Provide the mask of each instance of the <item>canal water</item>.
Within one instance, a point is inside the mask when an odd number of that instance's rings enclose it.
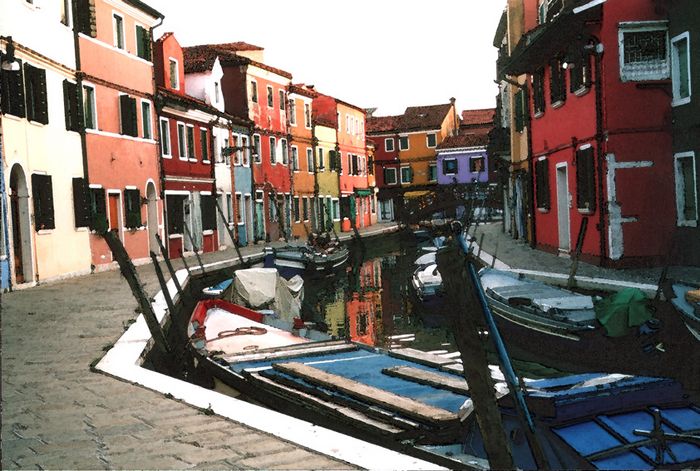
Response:
[[[414,261],[425,252],[413,242],[397,234],[369,240],[362,246],[357,243],[352,244],[349,261],[344,268],[325,276],[309,276],[305,278],[302,311],[302,320],[315,324],[316,329],[326,332],[336,338],[350,340],[385,349],[408,347],[428,352],[447,354],[458,352],[447,314],[448,305],[437,308],[427,309],[417,298],[411,285],[411,276],[416,268]],[[525,362],[514,359],[514,368],[522,375],[533,378],[559,375],[558,371],[538,364]],[[491,363],[498,363],[494,355]]]

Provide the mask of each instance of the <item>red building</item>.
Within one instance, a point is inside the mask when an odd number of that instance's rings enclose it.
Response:
[[[374,143],[374,160],[376,185],[378,189],[379,221],[389,221],[394,220],[395,211],[394,204],[395,189],[399,188],[399,176],[400,168],[398,144],[398,131],[401,116],[367,117],[367,139]]]
[[[524,0],[525,17],[539,17],[539,25],[524,35],[503,69],[509,75],[529,74],[528,90],[519,95],[531,100],[515,100],[516,122],[529,124],[531,139],[530,158],[534,174],[536,244],[542,249],[567,253],[573,252],[584,219],[589,220],[582,251],[584,259],[618,266],[661,262],[669,253],[671,236],[675,226],[673,164],[670,129],[670,66],[667,24],[652,0],[629,0],[622,2],[561,2]]]
[[[353,284],[350,288],[345,304],[350,340],[373,346],[377,344],[383,332],[382,326],[381,265],[381,260],[366,261],[359,267],[355,269],[349,278]]]
[[[157,90],[157,106],[161,148],[161,168],[164,185],[166,224],[169,254],[171,258],[179,257],[184,252],[202,251],[210,252],[218,249],[216,194],[212,147],[212,124],[217,121],[219,111],[202,101],[185,94],[185,77],[183,51],[173,33],[166,33],[155,43],[154,56]]]

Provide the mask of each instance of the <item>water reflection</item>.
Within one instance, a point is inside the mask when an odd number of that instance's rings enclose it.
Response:
[[[379,241],[373,240],[363,247],[358,244],[352,247],[350,260],[345,269],[325,277],[310,277],[305,280],[305,294],[302,312],[303,320],[315,322],[317,326],[337,338],[348,339],[372,346],[390,348],[399,344],[427,351],[436,350],[456,350],[452,336],[444,321],[444,315],[436,310],[426,311],[415,297],[410,286],[410,277],[415,267],[413,263],[420,253],[416,245],[403,243],[397,235]]]

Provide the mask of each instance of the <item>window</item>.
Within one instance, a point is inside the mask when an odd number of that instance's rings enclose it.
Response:
[[[544,67],[537,69],[533,75],[532,80],[534,107],[535,115],[539,115],[545,111],[545,102],[544,79]]]
[[[196,156],[194,150],[194,127],[191,125],[187,125],[187,156],[191,159],[195,159],[196,161]]]
[[[329,150],[328,155],[329,159],[329,170],[332,171],[336,171],[337,169],[338,164],[339,152],[338,153],[334,150]]]
[[[549,176],[548,163],[548,159],[539,159],[535,165],[535,177],[537,208],[544,210],[550,210],[550,205]]]
[[[351,165],[351,170],[350,174],[355,175],[360,175],[360,165],[358,157],[358,155],[354,154],[349,154],[350,160],[349,158],[349,162]]]
[[[216,218],[216,201],[214,195],[206,195],[202,194],[200,197],[200,204],[202,227],[202,231],[215,231],[217,227]]]
[[[250,83],[250,93],[251,101],[254,103],[258,103],[258,96],[257,83],[255,80],[251,80]]]
[[[249,166],[250,160],[250,153],[249,140],[248,136],[241,136],[240,138],[241,146],[243,147],[242,156],[242,164],[245,166]]]
[[[169,120],[164,118],[160,118],[160,129],[161,149],[162,155],[167,157],[171,157],[171,146]]]
[[[177,123],[178,140],[179,158],[182,159],[187,159],[186,142],[185,129],[185,125],[182,123]]]
[[[261,147],[260,136],[254,133],[253,138],[253,146],[254,158],[256,163],[261,163]]]
[[[77,228],[90,226],[90,212],[89,189],[87,182],[84,178],[73,178],[72,181],[74,213],[75,227]]]
[[[76,0],[75,11],[76,15],[75,22],[77,31],[92,37],[96,37],[96,21],[95,8],[90,8],[90,0]]]
[[[303,200],[303,208],[302,206],[303,212],[303,220],[308,222],[309,218],[309,197],[304,197]]]
[[[268,212],[270,222],[276,222],[278,221],[277,214],[278,216],[276,202],[273,194],[271,192],[268,196],[268,208],[269,214]]]
[[[572,63],[573,67],[569,70],[571,71],[569,77],[570,82],[569,89],[572,93],[576,93],[580,94],[591,87],[591,56],[588,52],[584,52],[576,61]]]
[[[385,143],[385,151],[388,152],[393,152],[394,150],[394,139],[392,138],[385,138],[384,145]]]
[[[147,61],[151,61],[151,39],[149,30],[139,25],[136,25],[136,44],[137,56]]]
[[[289,161],[289,153],[288,149],[287,140],[283,138],[284,139],[280,139],[282,158],[282,164],[287,165]]]
[[[120,120],[120,130],[121,134],[134,137],[138,136],[136,99],[128,96],[129,95],[120,95],[119,98]]]
[[[406,167],[401,167],[400,171],[401,173],[401,183],[403,184],[412,182],[413,173],[411,167],[409,166],[404,166]]]
[[[64,79],[63,83],[64,103],[65,121],[66,129],[73,131],[80,131],[81,127],[80,116],[80,102],[79,89],[77,84]]]
[[[232,151],[230,147],[230,144],[229,137],[225,137],[223,145],[222,152],[221,152],[223,157],[222,161],[227,167],[230,166],[231,162],[231,157]]]
[[[113,25],[114,47],[121,49],[125,49],[124,36],[124,21],[122,17],[114,12],[113,17]]]
[[[298,196],[294,196],[294,203],[292,208],[294,221],[298,223],[301,222],[300,216],[300,197]]]
[[[152,128],[151,121],[152,117],[151,110],[151,103],[147,101],[141,101],[142,127],[142,135],[144,139],[152,139]]]
[[[279,108],[280,110],[284,110],[285,108],[285,100],[286,102],[285,95],[285,91],[283,90],[279,90]]]
[[[142,226],[141,213],[141,196],[139,190],[134,188],[127,188],[124,192],[125,218],[125,227],[129,229],[136,229]]]
[[[695,165],[695,156],[694,152],[685,152],[674,155],[676,187],[677,222],[678,226],[688,226],[697,227],[698,223],[697,179]]]
[[[399,138],[399,150],[408,150],[409,148],[409,141],[408,136],[402,136],[400,137]]]
[[[306,149],[307,159],[307,168],[310,173],[314,172],[315,167],[314,166],[313,151],[310,147]]]
[[[246,219],[245,216],[245,204],[241,194],[239,193],[235,194],[236,200],[236,209],[237,207],[236,216],[236,222],[239,224],[244,224]],[[233,208],[230,210],[233,211]]]
[[[176,195],[166,194],[166,206],[167,226],[168,234],[184,234],[184,205],[187,204],[188,195]]]
[[[215,81],[214,84],[214,103],[219,103],[220,99],[220,85],[218,81]]]
[[[446,175],[453,175],[458,173],[458,163],[457,159],[444,159],[442,163],[443,163],[443,174]]]
[[[431,133],[426,135],[427,143],[427,147],[432,148],[436,147],[437,143],[436,135],[435,133]]]
[[[621,81],[663,80],[669,78],[670,73],[669,66],[667,30],[666,22],[638,22],[634,23],[621,23],[618,34],[620,57],[619,56]]]
[[[31,178],[35,228],[36,230],[55,229],[52,185],[52,179],[50,175],[32,174]]]
[[[396,170],[395,168],[385,168],[384,171],[384,183],[388,185],[392,185],[397,183],[397,179]]]
[[[324,156],[324,152],[323,148],[318,147],[318,170],[320,171],[324,171],[325,167]]]
[[[350,124],[350,116],[346,114],[345,116],[346,120],[346,133],[349,134],[351,133]]]
[[[428,179],[431,183],[437,181],[437,165],[435,164],[429,164]]]
[[[576,177],[577,199],[577,207],[580,211],[589,212],[595,211],[596,204],[595,199],[595,186],[594,155],[593,147],[589,145],[585,145],[578,149],[576,153]]]
[[[299,166],[298,149],[296,146],[292,146],[291,149],[291,156],[292,170],[295,171],[299,171]]]
[[[101,233],[108,229],[106,202],[105,192],[103,188],[90,188],[89,207],[89,216],[90,220],[89,224],[89,228],[94,231]]]
[[[526,124],[528,115],[526,97],[525,93],[522,89],[515,93],[514,97],[515,111],[515,130],[518,132],[522,132]]]
[[[332,205],[332,216],[334,221],[339,221],[340,219],[340,206],[339,199],[335,198],[334,197],[331,201]]]
[[[10,114],[19,117],[26,117],[24,88],[23,83],[23,69],[21,60],[15,59],[21,67],[16,71],[10,71],[2,70],[0,77],[2,85],[2,112]]]
[[[562,60],[558,58],[550,61],[550,101],[552,105],[559,105],[566,100],[566,83],[565,76],[566,78],[565,70],[562,65]]]
[[[267,105],[270,109],[271,108],[274,106],[273,99],[273,89],[271,86],[267,86]]]
[[[290,99],[289,104],[289,113],[290,111],[289,119],[290,125],[295,126],[296,126],[296,102],[294,99]]]
[[[209,161],[209,145],[208,130],[206,129],[200,128],[200,143],[202,159],[204,162]]]
[[[273,164],[277,163],[276,162],[276,138],[274,137],[269,137],[269,148],[270,146],[269,152],[270,162]]]
[[[304,105],[304,117],[305,127],[307,128],[311,128],[311,108],[310,104],[306,103]]]
[[[470,172],[473,173],[480,173],[484,171],[485,171],[485,160],[483,156],[478,156],[480,157],[471,157],[470,160]]]
[[[83,104],[84,126],[87,129],[97,129],[97,114],[96,110],[95,87],[83,84]]]
[[[46,83],[46,70],[38,68],[26,63],[24,64],[26,109],[27,119],[33,121],[44,124],[48,124],[47,90]]]
[[[178,61],[173,58],[169,58],[169,81],[171,89],[179,90],[179,72]]]
[[[685,32],[671,39],[671,50],[672,74],[673,105],[676,106],[688,103],[690,102],[691,88],[690,69],[691,71],[690,53],[689,32]]]

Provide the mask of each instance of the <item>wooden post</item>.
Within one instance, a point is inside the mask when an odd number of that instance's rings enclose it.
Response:
[[[498,243],[498,239],[496,239],[495,247],[494,248],[494,252],[492,255],[491,268],[493,268],[497,259]]]
[[[573,257],[572,264],[568,280],[567,281],[567,288],[571,289],[575,284],[575,277],[578,265],[578,261],[581,253],[587,227],[588,223],[588,217],[583,217],[579,229],[576,246]]]
[[[180,250],[180,257],[183,264],[188,273],[190,272],[190,269],[185,259],[184,254],[182,250]]]
[[[112,252],[114,257],[118,263],[122,274],[127,281],[145,319],[156,346],[161,352],[169,355],[172,350],[168,344],[151,304],[150,298],[147,295],[139,278],[136,270],[129,256],[121,242],[115,234],[111,231],[106,231],[102,235]]]
[[[183,224],[184,231],[186,234],[191,244],[199,265],[202,272],[202,274],[206,274],[206,272],[200,256],[198,252],[199,248],[195,245],[193,237],[189,229],[186,224],[184,226]],[[183,259],[184,261],[184,257],[183,255]]]
[[[509,449],[505,431],[502,425],[501,415],[496,402],[494,387],[489,368],[487,354],[484,343],[479,334],[480,318],[479,301],[466,269],[465,255],[453,243],[438,251],[436,259],[444,284],[447,303],[453,308],[449,310],[450,320],[462,360],[464,375],[469,384],[476,415],[476,419],[482,434],[490,468],[495,469],[514,469],[514,463]]]
[[[156,234],[156,238],[160,248],[163,257],[171,277],[174,283],[177,290],[179,296],[183,296],[183,291],[178,279],[175,271],[170,260],[167,252],[160,237],[160,235]]]
[[[168,288],[168,287],[157,259],[157,255],[151,250],[150,254],[158,280],[171,316],[174,316],[175,310],[174,304]]]
[[[221,207],[220,206],[218,200],[216,200],[216,206],[220,216],[224,221],[226,229],[232,241],[232,243],[239,259],[240,264],[245,268],[249,268],[250,264],[249,261],[244,261],[243,257],[240,251],[238,242],[237,241],[232,230],[229,226],[229,222],[226,218]]]

